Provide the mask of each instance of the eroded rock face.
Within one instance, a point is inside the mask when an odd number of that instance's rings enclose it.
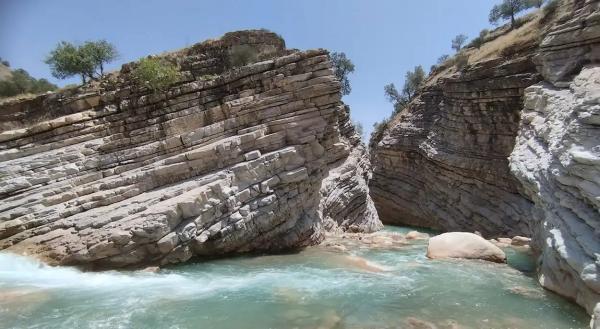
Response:
[[[600,66],[585,67],[571,84],[570,88],[557,88],[547,83],[541,83],[525,89],[525,103],[517,142],[510,158],[510,166],[513,173],[523,185],[525,194],[535,203],[532,220],[536,244],[541,252],[539,278],[541,284],[561,294],[572,298],[591,312],[596,303],[600,302],[600,217]]]
[[[507,158],[512,150],[517,132],[523,89],[539,80],[539,76],[535,71],[535,66],[528,57],[524,56],[509,61],[495,60],[484,62],[466,72],[449,77],[424,90],[408,109],[397,115],[374,152],[374,176],[371,186],[372,195],[380,217],[384,222],[407,224],[451,231],[469,230],[478,231],[487,236],[505,236],[528,235],[531,202],[518,194],[519,184],[510,173]]]
[[[236,252],[269,251],[315,244],[322,240],[325,228],[357,226],[361,230],[374,230],[381,226],[368,195],[368,161],[358,156],[364,149],[357,140],[349,138],[354,132],[348,121],[348,111],[340,99],[340,86],[333,74],[327,52],[323,50],[287,51],[281,38],[272,33],[261,31],[227,33],[221,40],[208,41],[166,56],[182,68],[184,80],[164,93],[154,93],[134,86],[128,76],[134,64],[126,64],[118,77],[82,94],[78,91],[39,97],[30,101],[4,105],[0,111],[3,123],[0,135],[0,248],[35,255],[57,264],[87,264],[105,267],[134,266],[183,262],[194,256],[212,256]],[[232,68],[229,55],[242,45],[254,49],[262,62]]]
[[[600,299],[600,229],[600,188],[598,160],[600,156],[599,108],[600,20],[600,0],[565,0],[560,2],[558,12],[548,20],[541,20],[538,31],[540,35],[504,49],[495,60],[483,59],[466,67],[462,72],[441,78],[429,84],[409,107],[394,118],[373,152],[374,179],[371,184],[372,196],[383,222],[403,223],[452,231],[480,231],[485,237],[520,236],[532,237],[532,247],[540,253],[539,281],[546,287],[575,300],[591,314]]]
[[[319,207],[326,228],[329,232],[338,228],[344,231],[349,230],[353,232],[372,232],[382,229],[383,225],[380,221],[373,202],[370,197],[368,184],[372,174],[369,158],[365,147],[350,121],[349,108],[345,107],[345,112],[341,112],[339,122],[340,122],[341,138],[339,142],[334,144],[329,156],[329,175],[322,181],[321,192],[322,196]]]

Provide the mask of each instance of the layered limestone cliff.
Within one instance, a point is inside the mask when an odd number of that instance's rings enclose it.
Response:
[[[417,98],[392,120],[373,152],[374,177],[371,185],[372,197],[383,221],[424,226],[451,231],[478,231],[487,237],[525,235],[533,236],[533,246],[539,254],[539,278],[542,285],[576,301],[591,313],[600,299],[600,166],[600,133],[599,129],[600,87],[600,2],[596,0],[581,1],[561,1],[558,10],[549,17],[540,13],[533,15],[525,25],[511,32],[499,31],[479,49],[468,49],[469,63],[463,70],[443,67],[434,72]]]
[[[347,108],[341,101],[340,86],[333,73],[327,52],[323,50],[298,51],[285,49],[284,41],[273,33],[262,31],[241,31],[227,34],[219,40],[212,40],[161,56],[181,67],[182,80],[165,91],[155,93],[134,83],[130,75],[135,63],[125,64],[121,70],[96,85],[0,106],[0,249],[35,255],[55,264],[85,264],[96,267],[116,267],[183,262],[194,256],[215,256],[234,252],[272,251],[320,243],[326,229],[355,229],[369,231],[381,227],[367,188],[369,163],[349,121]],[[240,51],[256,54],[256,63],[236,67],[233,59]]]

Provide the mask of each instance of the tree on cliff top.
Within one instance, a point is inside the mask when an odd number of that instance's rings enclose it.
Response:
[[[349,79],[347,74],[354,72],[355,67],[351,60],[347,58],[346,54],[343,52],[334,52],[330,55],[335,75],[341,83],[341,91],[343,95],[348,95],[351,91],[351,87]]]
[[[452,41],[452,43],[451,47],[457,52],[461,49],[463,45],[466,41],[468,37],[467,36],[463,34],[458,34]]]
[[[384,91],[386,96],[389,101],[393,103],[394,107],[394,113],[397,113],[403,109],[414,97],[425,79],[425,73],[421,65],[415,67],[413,71],[408,71],[405,76],[405,80],[403,88],[400,94],[393,83],[384,86]]]
[[[98,41],[89,41],[80,46],[76,46],[69,42],[61,41],[54,50],[52,50],[44,62],[50,66],[53,76],[60,79],[64,79],[72,76],[79,75],[85,84],[88,78],[93,80],[103,77],[104,71],[104,64],[112,61],[116,59],[118,55],[115,47],[111,44],[104,40]]]
[[[544,0],[504,0],[499,4],[494,6],[491,10],[489,15],[489,19],[490,23],[495,24],[502,20],[511,19],[511,29],[515,27],[515,15],[520,12],[529,8],[535,7],[539,8],[542,4]]]
[[[83,52],[83,56],[90,59],[94,66],[94,71],[99,70],[99,77],[104,77],[104,64],[109,63],[113,61],[118,58],[118,53],[115,46],[105,40],[100,40],[98,41],[88,41],[83,44],[80,51]]]

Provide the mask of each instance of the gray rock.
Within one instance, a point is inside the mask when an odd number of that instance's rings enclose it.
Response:
[[[254,30],[229,33],[218,40],[211,40],[171,54],[179,64],[184,78],[166,92],[151,93],[132,87],[131,70],[135,63],[125,64],[112,83],[99,81],[100,88],[85,86],[79,95],[64,91],[31,99],[3,102],[0,108],[0,248],[36,256],[53,264],[86,264],[111,268],[183,262],[191,258],[254,251],[267,252],[316,244],[322,241],[331,218],[370,230],[381,227],[366,188],[369,164],[362,144],[354,136],[347,109],[341,101],[340,84],[335,78],[327,52],[323,50],[286,50],[282,39],[274,33]],[[246,43],[259,52],[263,61],[231,69],[227,63],[233,48]],[[350,153],[353,148],[361,149],[361,159]],[[330,176],[336,176],[334,185],[323,182]],[[337,175],[341,168],[350,174]],[[353,171],[365,177],[357,180]]]

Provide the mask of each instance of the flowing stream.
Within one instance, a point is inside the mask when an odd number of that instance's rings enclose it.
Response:
[[[539,287],[532,275],[534,267],[528,255],[508,248],[509,265],[494,264],[480,261],[440,260],[432,261],[425,257],[426,241],[421,239],[399,249],[369,248],[358,245],[343,252],[321,247],[310,248],[298,253],[284,255],[241,257],[176,266],[156,273],[111,271],[97,273],[81,272],[73,268],[55,268],[42,265],[33,260],[0,252],[0,328],[305,328],[436,328],[441,329],[478,328],[547,329],[588,328],[589,318],[581,308]],[[401,231],[404,229],[387,227],[387,230]]]

